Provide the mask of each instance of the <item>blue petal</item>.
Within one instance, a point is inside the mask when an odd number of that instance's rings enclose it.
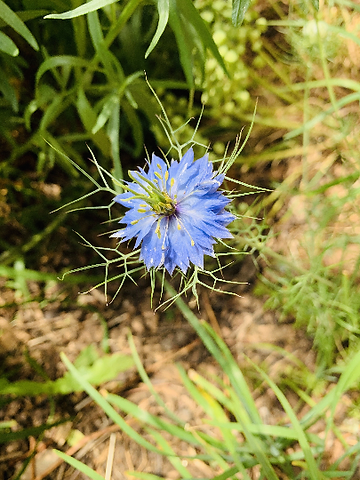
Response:
[[[148,170],[149,180],[154,180],[152,179],[156,178],[155,172],[160,173],[160,175],[164,174],[167,170],[168,168],[165,162],[159,157],[152,153],[152,157],[150,165]]]
[[[167,242],[168,239],[166,234],[168,221],[168,217],[165,217],[160,220],[160,238],[156,230],[158,226],[158,222],[154,223],[148,234],[143,238],[141,250],[140,260],[143,260],[149,270],[152,267],[158,268],[164,264],[165,256],[166,251],[168,247]]]

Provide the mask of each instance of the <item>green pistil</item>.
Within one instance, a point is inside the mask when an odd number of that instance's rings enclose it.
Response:
[[[157,203],[155,205],[154,203],[152,207],[155,212],[160,215],[169,216],[173,215],[175,212],[176,203],[174,201],[166,192],[162,192],[163,198]]]
[[[143,200],[156,214],[164,216],[170,216],[174,214],[176,209],[176,200],[172,199],[166,191],[160,189],[158,185],[153,182],[151,182],[138,172],[137,177],[133,176],[130,171],[129,174],[130,178],[142,188],[146,194],[140,194],[127,186],[126,189],[135,195],[127,200],[135,199],[135,198]],[[138,212],[145,213],[144,205],[142,205]],[[161,175],[156,172],[155,175],[161,178]]]

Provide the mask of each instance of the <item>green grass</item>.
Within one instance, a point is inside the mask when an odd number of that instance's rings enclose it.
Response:
[[[275,394],[281,405],[288,423],[279,425],[266,425],[262,421],[243,373],[227,347],[210,326],[199,320],[182,300],[178,298],[176,305],[198,334],[224,374],[221,378],[213,375],[208,379],[194,371],[188,373],[179,365],[179,373],[188,394],[203,411],[203,424],[211,427],[211,434],[203,432],[201,425],[187,425],[165,409],[162,417],[153,415],[123,397],[104,392],[99,393],[84,379],[73,365],[63,356],[63,361],[78,383],[112,420],[133,440],[143,447],[166,456],[174,466],[181,478],[192,478],[191,471],[183,466],[181,459],[186,459],[190,469],[192,460],[199,461],[212,466],[215,478],[234,478],[238,472],[246,479],[251,479],[251,470],[258,466],[261,478],[281,479],[280,472],[289,479],[308,478],[315,480],[329,478],[349,478],[356,469],[360,453],[360,445],[347,449],[344,454],[349,461],[349,467],[345,472],[338,469],[339,461],[324,468],[323,458],[327,451],[326,437],[332,433],[344,441],[334,423],[334,415],[343,395],[355,387],[360,376],[360,352],[350,361],[340,376],[335,388],[329,391],[318,403],[313,403],[308,396],[308,412],[299,419],[283,392],[264,371],[248,359],[251,368],[259,374]],[[194,456],[183,456],[169,445],[179,439],[195,448],[199,452]],[[151,441],[147,440],[125,422],[119,412],[138,420],[139,428],[146,431]],[[311,428],[319,422],[325,422],[325,438],[311,432]],[[142,365],[136,361],[142,379],[149,387],[150,393],[154,391]],[[155,400],[160,407],[164,406],[162,399],[156,393]],[[131,472],[137,478],[147,478],[145,473]],[[85,473],[85,469],[77,461],[76,468]],[[166,288],[171,295],[175,293],[168,284]],[[64,455],[65,460],[72,464]]]
[[[199,147],[212,141],[211,159],[218,160],[244,125],[254,124],[246,146],[233,161],[229,175],[247,184],[250,174],[263,181],[261,200],[254,203],[234,196],[234,210],[243,215],[232,227],[235,249],[258,254],[261,273],[255,290],[267,306],[308,333],[317,356],[317,367],[312,373],[297,359],[291,359],[284,375],[275,382],[268,371],[243,356],[241,369],[224,342],[196,316],[163,277],[157,284],[171,297],[173,315],[178,311],[191,324],[222,372],[216,376],[179,368],[179,375],[188,393],[201,410],[206,431],[198,425],[186,426],[166,405],[152,385],[129,338],[138,373],[165,415],[156,417],[123,397],[97,390],[90,384],[100,385],[117,372],[119,356],[106,355],[81,365],[64,361],[70,373],[54,381],[14,381],[2,375],[0,393],[19,398],[26,395],[52,395],[83,389],[130,438],[147,449],[167,457],[181,478],[192,478],[191,464],[195,461],[211,467],[214,479],[251,478],[255,471],[264,479],[299,479],[352,478],[359,461],[359,444],[349,446],[334,418],[344,394],[355,397],[352,415],[357,416],[356,386],[359,380],[359,214],[358,105],[360,97],[360,79],[358,75],[359,29],[359,8],[356,2],[337,0],[316,10],[316,2],[253,2],[241,26],[234,28],[230,20],[241,20],[239,8],[248,2],[234,2],[235,9],[221,1],[196,0],[203,22],[191,2],[160,1],[151,6],[139,1],[111,2],[102,10],[99,1],[82,5],[83,11],[63,12],[72,8],[60,2],[41,1],[37,10],[26,10],[27,2],[13,1],[7,6],[0,1],[0,109],[3,156],[0,167],[0,204],[2,232],[11,231],[1,238],[0,273],[18,304],[34,301],[28,282],[53,283],[61,273],[38,268],[40,255],[58,247],[53,235],[69,219],[58,214],[44,224],[36,223],[62,204],[74,202],[80,190],[81,202],[75,206],[88,216],[92,207],[110,212],[111,203],[99,207],[91,203],[92,186],[100,196],[118,190],[124,167],[133,168],[146,143],[151,153],[156,144],[168,149],[168,139],[153,117],[161,111],[143,77],[144,70],[162,101],[181,145],[193,139]],[[81,230],[79,238],[102,259],[98,265],[105,269],[105,282],[81,273],[82,266],[70,265],[76,276],[64,275],[65,282],[91,282],[100,288],[112,278],[121,285],[137,279],[141,268],[135,265],[133,251],[124,258],[124,272],[111,274],[119,250],[92,244]],[[254,399],[252,377],[269,386],[282,409],[283,421],[272,426],[263,423]],[[14,423],[0,423],[0,443],[41,435],[52,425],[51,421],[40,427],[13,432]],[[211,275],[205,280],[196,276],[182,281],[181,290],[196,294],[196,285],[219,286]],[[344,450],[334,463],[325,462],[328,454],[327,438],[336,437]],[[52,201],[40,193],[42,183],[60,185],[61,201]],[[188,116],[200,113],[199,97],[207,102],[203,118],[195,137]],[[174,449],[171,438],[192,445],[198,453],[190,459]],[[62,452],[58,455],[91,478],[99,479],[99,475]],[[124,421],[123,414],[135,419],[147,434],[146,438]],[[86,142],[94,151],[99,164],[89,166]],[[152,480],[159,477],[141,472],[129,472],[132,476]],[[297,408],[292,407],[286,395],[290,391],[298,396]],[[42,366],[31,363],[39,374]],[[231,258],[240,264],[241,254]],[[86,175],[83,184],[79,173]],[[224,286],[233,286],[231,279]]]

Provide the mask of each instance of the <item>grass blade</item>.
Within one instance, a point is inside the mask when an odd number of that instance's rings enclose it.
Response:
[[[78,460],[58,450],[54,449],[54,451],[60,458],[79,471],[86,475],[92,480],[104,480],[104,478],[96,472],[89,467]]]
[[[152,40],[145,54],[146,59],[150,54],[157,44],[166,27],[168,21],[169,15],[169,0],[158,0],[157,7],[158,9],[159,19],[156,31]]]
[[[232,9],[232,22],[235,27],[237,27],[241,25],[244,19],[245,14],[250,4],[251,0],[233,0]]]
[[[34,37],[28,28],[13,10],[12,10],[1,0],[0,1],[0,16],[1,20],[8,24],[10,26],[20,35],[25,39],[34,50],[39,50],[39,47]]]
[[[43,17],[46,19],[62,19],[60,20],[70,19],[84,15],[97,10],[111,4],[115,3],[118,0],[91,0],[91,1],[80,6],[72,10],[67,11],[59,14],[50,14]]]

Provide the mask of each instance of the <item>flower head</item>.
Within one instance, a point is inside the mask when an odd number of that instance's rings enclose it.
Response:
[[[135,249],[141,244],[140,260],[145,261],[146,269],[164,267],[171,275],[177,265],[185,274],[189,266],[190,262],[203,269],[205,255],[215,256],[213,246],[217,239],[233,238],[226,226],[236,218],[224,209],[230,201],[218,190],[224,179],[224,175],[213,171],[213,166],[206,155],[194,162],[194,149],[190,148],[180,161],[173,160],[170,166],[153,153],[147,173],[141,167],[138,172],[128,172],[133,182],[127,182],[127,192],[117,195],[114,200],[130,209],[119,222],[127,226],[111,236],[121,238],[121,242],[136,238]]]

